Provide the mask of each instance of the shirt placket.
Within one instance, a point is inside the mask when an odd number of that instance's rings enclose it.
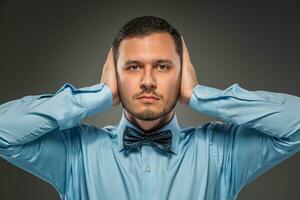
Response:
[[[155,165],[153,156],[155,156],[155,150],[149,145],[143,145],[141,149],[142,157],[142,164],[141,168],[142,174],[142,178],[141,183],[142,181],[141,188],[141,199],[144,200],[153,200],[155,195]]]

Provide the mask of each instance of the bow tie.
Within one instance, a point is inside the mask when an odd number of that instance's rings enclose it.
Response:
[[[169,152],[171,148],[172,135],[170,130],[166,130],[159,132],[148,134],[141,133],[138,131],[128,126],[126,126],[124,131],[123,138],[123,145],[126,150],[136,150],[140,149],[143,144],[150,144],[156,150],[163,153],[169,153]]]

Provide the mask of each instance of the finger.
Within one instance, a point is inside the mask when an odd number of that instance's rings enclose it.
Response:
[[[183,36],[181,36],[183,48],[183,59],[185,62],[189,62],[190,60],[190,58],[188,50],[185,42]]]
[[[112,46],[109,51],[108,56],[111,58],[113,55],[112,50]]]
[[[104,65],[106,66],[110,66],[113,65],[113,58],[112,49],[111,47],[108,53],[107,52],[106,60]]]

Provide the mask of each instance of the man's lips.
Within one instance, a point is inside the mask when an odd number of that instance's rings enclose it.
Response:
[[[159,100],[159,98],[154,96],[148,96],[144,95],[137,98],[138,99],[150,99]]]
[[[145,103],[154,103],[158,101],[160,99],[158,97],[154,96],[148,96],[144,95],[137,98],[138,99]]]

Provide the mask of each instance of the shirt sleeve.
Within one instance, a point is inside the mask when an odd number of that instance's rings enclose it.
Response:
[[[287,94],[260,90],[254,91],[247,90],[235,83],[229,87],[223,90],[201,85],[196,85],[193,90],[193,94],[188,105],[197,111],[225,120],[225,124],[214,122],[210,127],[211,129],[212,153],[216,160],[222,176],[221,184],[226,185],[231,198],[236,197],[241,188],[272,167],[297,152],[300,148],[300,98],[296,96]]]
[[[73,129],[84,117],[89,116],[98,112],[103,112],[112,106],[113,100],[112,93],[109,87],[103,83],[83,88],[78,89],[67,83],[54,94],[32,95],[8,102],[0,105],[0,156],[4,159],[13,164],[46,181],[54,186],[61,195],[65,192],[65,187],[68,174],[67,173],[71,167],[68,161],[68,154],[70,142],[66,141],[66,134],[75,134],[75,129]]]

